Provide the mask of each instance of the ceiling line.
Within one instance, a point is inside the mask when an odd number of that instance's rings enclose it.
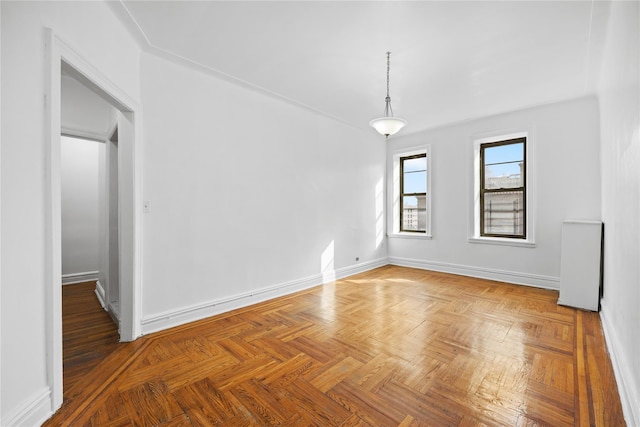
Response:
[[[131,21],[135,26],[146,43],[143,49],[147,52],[179,64],[196,70],[238,86],[257,92],[269,97],[277,99],[286,103],[333,120],[355,129],[364,130],[369,128],[363,125],[359,126],[346,121],[324,111],[315,108],[260,86],[207,66],[199,62],[182,56],[163,48],[154,45],[147,36],[142,28],[125,4],[123,0],[117,2],[123,7]]]
[[[151,53],[171,61],[204,73],[208,75],[238,86],[257,92],[269,97],[277,99],[281,101],[336,121],[348,126],[358,129],[364,129],[364,127],[358,126],[323,111],[287,97],[283,95],[247,81],[236,77],[188,58],[182,56],[170,51],[151,44],[149,47]]]
[[[136,27],[140,34],[144,39],[149,47],[153,46],[152,45],[149,39],[144,31],[133,15],[130,11],[125,4],[123,0],[119,0],[119,4],[123,7],[130,19]]]

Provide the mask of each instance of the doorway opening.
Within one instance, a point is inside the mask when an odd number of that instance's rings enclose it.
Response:
[[[141,109],[137,103],[52,31],[48,30],[45,38],[49,63],[46,90],[47,156],[46,178],[47,186],[47,276],[47,361],[48,381],[51,392],[51,407],[54,412],[63,404],[62,302],[61,189],[61,135],[63,131],[61,124],[61,77],[63,73],[80,83],[111,106],[114,110],[117,125],[103,142],[113,149],[113,160],[117,160],[117,171],[114,178],[117,183],[117,191],[114,196],[117,201],[116,213],[109,215],[111,220],[117,219],[114,229],[117,239],[108,240],[116,254],[117,262],[108,262],[99,269],[105,276],[113,271],[112,283],[117,282],[117,290],[105,291],[105,302],[118,310],[119,341],[132,341],[140,336],[141,240],[141,220],[142,208],[140,187],[141,179],[140,145],[141,125],[139,118]],[[113,224],[106,222],[106,228],[110,228]],[[105,236],[110,234],[106,229]]]
[[[119,343],[118,282],[117,270],[119,254],[117,243],[110,236],[117,233],[117,158],[111,145],[111,139],[106,132],[113,127],[112,123],[115,113],[111,107],[77,82],[65,75],[63,69],[62,84],[61,191],[62,286],[63,378],[64,398],[69,399],[74,393],[74,386],[97,367],[107,356],[117,349]],[[110,264],[116,266],[113,273]]]

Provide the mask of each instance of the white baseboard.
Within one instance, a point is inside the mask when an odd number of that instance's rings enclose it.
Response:
[[[545,276],[532,274],[479,267],[440,262],[428,261],[407,258],[395,257],[389,257],[389,264],[448,273],[498,281],[535,287],[555,290],[559,290],[560,277]]]
[[[348,276],[373,269],[388,264],[387,258],[381,258],[376,260],[365,262],[319,274],[236,295],[182,308],[148,316],[142,319],[142,334],[148,334],[227,312],[233,310],[321,285],[335,279],[337,280]]]
[[[117,301],[113,301],[109,303],[107,312],[108,311],[109,312],[113,320],[118,324],[119,324],[120,317],[120,313],[119,302]]]
[[[611,318],[610,310],[604,298],[601,303],[600,317],[607,346],[614,371],[626,424],[629,426],[640,426],[640,390],[638,390],[638,383],[633,381],[634,377],[630,364],[625,355]]]
[[[103,309],[107,310],[106,306],[106,302],[105,299],[106,299],[104,287],[102,285],[98,279],[96,282],[96,286],[95,293],[98,300]]]
[[[336,280],[339,280],[346,277],[361,273],[375,269],[389,264],[389,259],[386,257],[368,261],[362,262],[335,270],[334,273]]]
[[[106,293],[104,288],[99,280],[96,280],[96,286],[95,293],[98,300],[104,310],[108,312],[111,317],[116,324],[119,324],[119,304],[117,301],[111,302],[108,305],[106,302]]]
[[[98,271],[90,271],[88,272],[84,272],[65,274],[62,275],[62,285],[73,284],[91,281],[98,281]]]
[[[34,427],[39,426],[50,417],[54,413],[51,409],[52,401],[51,391],[47,386],[39,392],[19,406],[13,410],[3,415],[0,424],[4,427]]]
[[[215,300],[196,305],[189,306],[149,316],[142,319],[142,333],[147,334],[159,331],[209,317],[271,299],[320,285],[322,283],[322,279],[320,275],[315,275],[309,277],[265,288],[253,290],[249,292]]]

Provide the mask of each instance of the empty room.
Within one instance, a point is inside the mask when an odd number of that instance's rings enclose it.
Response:
[[[0,426],[116,425],[387,426],[640,425],[640,1],[568,1],[1,1],[0,6],[1,145],[0,150],[0,255],[1,317]]]

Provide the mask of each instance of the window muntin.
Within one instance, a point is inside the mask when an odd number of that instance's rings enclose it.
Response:
[[[423,153],[404,157],[400,157],[400,232],[407,232],[426,233],[427,223],[427,162],[426,153]]]
[[[526,239],[526,138],[517,138],[502,141],[480,144],[480,235],[484,237],[496,237]]]

